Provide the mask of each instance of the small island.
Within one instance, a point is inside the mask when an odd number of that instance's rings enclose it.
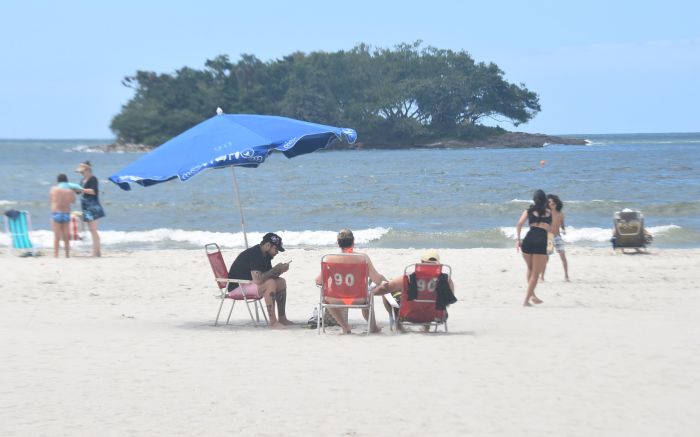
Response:
[[[531,120],[541,109],[538,95],[523,84],[508,83],[504,78],[504,72],[494,63],[477,62],[465,51],[453,51],[422,45],[421,40],[410,44],[401,44],[389,49],[360,44],[350,50],[334,52],[292,53],[279,59],[263,62],[253,55],[245,54],[234,64],[225,54],[206,61],[204,69],[181,68],[173,74],[139,71],[123,80],[124,85],[134,90],[134,95],[113,119],[110,126],[117,136],[117,142],[100,148],[106,151],[148,151],[213,115],[218,106],[228,113],[274,114],[328,125],[354,128],[358,133],[360,141],[353,145],[338,143],[331,145],[330,150],[353,149],[455,148],[542,147],[547,144],[586,144],[585,140],[508,131],[498,126],[488,126],[483,123],[507,123],[516,127]]]

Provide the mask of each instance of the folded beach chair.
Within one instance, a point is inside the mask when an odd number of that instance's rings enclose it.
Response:
[[[70,241],[81,241],[85,240],[86,227],[85,223],[82,219],[82,211],[72,211],[70,215],[71,216],[70,227]]]
[[[264,297],[257,294],[245,293],[241,291],[240,287],[228,293],[228,285],[232,282],[236,282],[240,284],[251,283],[251,280],[235,279],[228,279],[228,271],[219,247],[216,243],[205,244],[205,250],[213,272],[219,292],[216,297],[221,300],[214,324],[216,327],[224,303],[226,299],[230,299],[232,303],[226,323],[229,324],[232,312],[236,301],[243,300],[247,307],[251,319],[256,326],[260,323],[258,308],[259,306],[265,320],[265,324],[268,325],[268,319],[263,306],[260,300]],[[251,302],[255,308],[255,318],[250,307]]]
[[[319,306],[321,317],[318,317],[317,327],[319,335],[321,331],[325,332],[324,316],[326,308],[366,309],[372,313],[373,305],[372,295],[369,286],[369,272],[368,265],[364,256],[357,254],[333,254],[323,256],[321,261],[322,277],[322,283],[320,290]],[[367,335],[370,334],[371,317],[368,317],[367,328]]]
[[[628,209],[625,209],[614,213],[613,224],[613,236],[611,240],[614,250],[619,249],[624,253],[626,249],[634,249],[638,251],[645,250],[647,245],[651,243],[651,235],[645,231],[644,224],[644,217],[641,212]]]
[[[36,255],[36,251],[30,239],[29,234],[31,230],[31,220],[29,212],[24,210],[10,210],[5,212],[4,217],[6,232],[10,235],[11,241],[9,253],[15,252],[19,252],[20,256],[31,256]]]
[[[399,301],[399,310],[395,328],[396,332],[401,332],[400,326],[407,324],[415,324],[428,327],[428,330],[434,326],[436,333],[441,324],[444,328],[447,333],[447,311],[443,309],[437,309],[438,297],[438,288],[442,280],[448,285],[452,267],[444,264],[428,263],[419,263],[407,266],[404,271],[403,287]]]

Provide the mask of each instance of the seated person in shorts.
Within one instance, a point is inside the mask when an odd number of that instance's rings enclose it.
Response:
[[[403,290],[404,280],[404,276],[402,275],[382,284],[374,289],[373,292],[376,295],[382,295],[385,308],[391,317],[396,318],[398,315],[398,310],[400,302],[400,297]],[[423,263],[440,263],[440,257],[437,251],[433,250],[427,250],[421,255],[420,262]],[[454,295],[454,285],[451,277],[449,280],[449,287]]]
[[[58,184],[50,189],[49,195],[50,199],[52,219],[51,219],[54,236],[54,257],[59,257],[59,251],[60,241],[63,240],[66,259],[69,257],[70,247],[70,205],[76,202],[76,194],[70,189],[61,187],[61,183],[67,183],[67,176],[64,174],[59,174],[57,178]]]
[[[286,318],[285,308],[286,304],[286,280],[279,277],[289,269],[289,263],[279,263],[272,267],[271,261],[278,253],[284,251],[281,237],[273,233],[266,233],[260,243],[247,249],[239,254],[230,267],[228,278],[233,279],[251,280],[253,282],[240,284],[233,282],[228,285],[229,292],[243,292],[247,295],[256,294],[263,297],[265,301],[271,328],[282,328],[293,323]],[[279,312],[279,316],[275,316],[275,301]]]
[[[379,273],[378,273],[368,255],[354,251],[354,236],[351,230],[347,229],[343,229],[338,233],[337,240],[338,245],[342,253],[354,253],[363,256],[368,265],[369,277],[374,284],[379,284],[387,279]],[[347,310],[340,308],[328,308],[328,310],[341,327],[344,334],[351,334],[351,329],[348,323],[347,316]],[[374,333],[381,331],[381,328],[377,327],[374,314],[369,314],[369,310],[361,310],[366,321],[370,316],[370,331]],[[322,285],[322,276],[320,273],[315,280],[317,285]]]

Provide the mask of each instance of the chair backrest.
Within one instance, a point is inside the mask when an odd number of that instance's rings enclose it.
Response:
[[[616,246],[621,247],[631,247],[644,246],[645,244],[644,229],[644,218],[641,212],[637,211],[622,211],[614,213],[614,225],[616,242]]]
[[[5,215],[6,230],[10,234],[12,242],[12,247],[16,249],[33,249],[33,244],[32,244],[28,234],[31,229],[31,221],[29,212],[24,210],[16,211],[9,211]]]
[[[321,264],[322,272],[322,281],[321,292],[323,298],[333,298],[341,300],[346,305],[351,305],[359,300],[366,301],[368,297],[368,265],[364,256],[359,254],[336,254],[323,256]]]
[[[439,277],[443,272],[448,274],[448,279],[451,272],[450,266],[434,263],[420,263],[407,266],[404,271],[403,286],[400,301],[399,316],[402,320],[415,323],[429,323],[438,320],[444,320],[445,314],[445,310],[436,310],[437,291],[436,293]],[[409,294],[410,278],[413,273],[415,275],[417,294],[415,300],[409,300]]]
[[[205,250],[215,278],[228,278],[228,271],[218,244],[214,243],[205,245]],[[226,289],[228,286],[227,282],[216,281],[220,290]]]

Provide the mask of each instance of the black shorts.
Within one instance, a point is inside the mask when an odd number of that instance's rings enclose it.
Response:
[[[530,227],[530,229],[523,240],[521,246],[522,252],[528,254],[538,254],[547,255],[547,230],[537,227]]]

